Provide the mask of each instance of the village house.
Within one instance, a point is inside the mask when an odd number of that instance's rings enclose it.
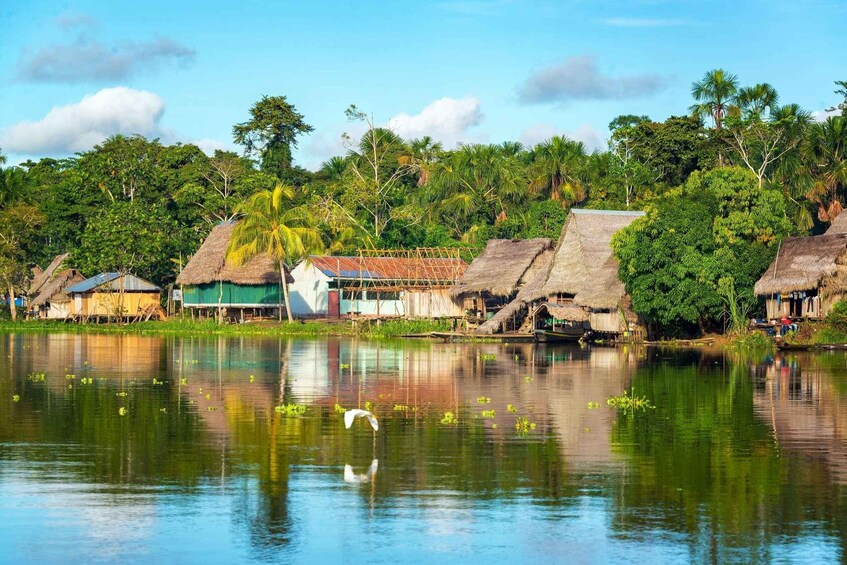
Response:
[[[86,279],[78,270],[71,268],[64,268],[69,255],[65,253],[56,256],[45,270],[33,269],[34,276],[27,290],[27,295],[30,299],[28,306],[29,316],[42,319],[71,319],[71,298],[64,290],[69,286]]]
[[[335,318],[346,316],[360,317],[455,318],[463,316],[463,311],[450,300],[450,289],[469,266],[462,260],[454,257],[415,256],[415,250],[403,256],[376,257],[358,256],[310,256],[292,270],[295,281],[290,288],[291,311],[296,317]]]
[[[847,215],[843,211],[833,222],[825,234],[811,237],[787,238],[781,242],[775,258],[762,277],[755,283],[754,290],[756,295],[764,298],[768,319],[780,319],[784,317],[795,319],[824,319],[835,303],[847,297]]]
[[[228,247],[235,227],[234,223],[223,223],[214,227],[201,246],[178,275],[176,282],[181,288],[182,306],[202,313],[214,312],[219,316],[242,320],[251,318],[278,317],[283,306],[281,282],[277,263],[267,254],[258,254],[239,267],[226,260]],[[287,283],[295,281],[286,268]]]
[[[494,316],[515,299],[519,291],[542,271],[552,255],[553,241],[544,237],[526,240],[490,239],[484,250],[472,263],[450,293],[454,301],[460,304],[469,317],[469,321],[483,324]],[[499,316],[494,323],[481,330],[484,333],[491,333],[495,326],[499,328],[513,316],[513,312]],[[515,310],[520,308],[515,304]]]
[[[66,287],[64,291],[70,298],[68,316],[79,321],[97,321],[113,319],[125,320],[140,319],[148,319],[154,316],[163,317],[160,304],[161,289],[152,283],[134,275],[111,272],[97,275]]]

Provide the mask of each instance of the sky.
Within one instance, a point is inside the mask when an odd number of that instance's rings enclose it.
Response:
[[[780,103],[793,102],[818,113],[837,102],[834,80],[847,80],[847,0],[697,2],[690,0],[476,0],[355,2],[243,0],[239,1],[86,1],[0,0],[0,148],[12,165],[30,158],[65,156],[87,150],[112,135],[136,133],[168,143],[195,143],[208,152],[233,148],[232,125],[248,120],[250,106],[264,95],[284,95],[315,129],[301,139],[295,153],[295,162],[313,170],[331,156],[345,153],[341,133],[356,134],[361,126],[347,122],[343,111],[352,103],[407,139],[430,135],[451,149],[459,143],[498,143],[509,140],[531,145],[557,134],[584,142],[589,149],[605,148],[609,121],[621,114],[647,115],[656,121],[689,113],[691,84],[711,69],[722,68],[738,75],[742,86],[768,81],[780,92]]]

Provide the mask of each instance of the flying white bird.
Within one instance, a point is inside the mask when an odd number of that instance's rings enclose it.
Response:
[[[344,416],[345,427],[348,429],[352,426],[354,419],[361,417],[366,417],[372,426],[374,431],[378,431],[379,425],[375,416],[369,411],[358,409],[352,409],[345,411]]]
[[[344,482],[351,484],[358,484],[369,483],[373,479],[377,472],[378,468],[378,459],[374,459],[365,474],[355,474],[351,465],[346,464],[344,470]]]

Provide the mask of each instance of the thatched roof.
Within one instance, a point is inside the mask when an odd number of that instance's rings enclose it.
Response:
[[[68,257],[68,253],[56,255],[46,269],[42,270],[32,270],[35,275],[27,291],[28,295],[33,296],[40,293],[44,286],[51,281],[56,271]]]
[[[847,210],[843,210],[845,211],[840,212],[836,218],[832,221],[830,226],[826,232],[826,235],[830,235],[843,234],[847,233]]]
[[[554,253],[552,249],[547,249],[538,255],[521,278],[520,285],[520,290],[515,298],[475,330],[476,334],[489,335],[500,332],[503,324],[531,301],[530,297],[538,292],[545,279],[551,263]]]
[[[835,275],[837,268],[837,262],[844,257],[847,247],[847,235],[842,234],[826,235],[785,239],[781,244],[776,257],[765,273],[756,283],[754,289],[756,294],[762,296],[814,289],[819,286],[823,277]]]
[[[439,283],[452,283],[461,277],[469,266],[462,259],[454,258],[406,257],[367,257],[345,256],[313,256],[309,256],[309,262],[327,276],[332,278],[389,281],[401,281],[411,286],[418,282],[424,284]]]
[[[526,240],[516,240],[498,239],[490,240],[481,254],[473,261],[457,284],[451,290],[451,297],[460,298],[468,295],[485,293],[489,295],[507,297],[512,295],[519,289],[526,272],[539,254],[552,247],[552,240],[544,238],[537,238]]]
[[[85,277],[81,273],[75,269],[66,269],[55,275],[52,279],[42,286],[38,294],[31,303],[32,307],[38,308],[49,303],[64,303],[68,302],[72,299],[69,294],[65,292],[66,288],[77,283],[84,281]]]
[[[587,311],[581,307],[571,303],[561,304],[544,303],[535,310],[536,315],[546,310],[552,318],[562,321],[584,322],[588,320],[589,316]]]
[[[201,246],[177,277],[176,282],[181,285],[200,285],[221,281],[244,285],[279,284],[280,280],[276,264],[268,254],[261,254],[254,257],[242,266],[235,266],[226,261],[226,252],[236,224],[226,223],[215,226]],[[286,275],[288,282],[293,282],[293,279],[286,269]]]
[[[555,254],[549,273],[540,290],[531,299],[538,300],[560,293],[573,295],[575,305],[593,308],[613,308],[617,306],[624,294],[624,287],[618,278],[618,261],[614,258],[611,243],[612,236],[638,218],[644,216],[644,212],[591,210],[572,209],[568,217],[556,247]]]

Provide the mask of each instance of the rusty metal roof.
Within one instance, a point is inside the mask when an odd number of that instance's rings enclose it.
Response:
[[[411,285],[418,284],[453,282],[460,278],[468,266],[464,260],[453,258],[418,258],[384,257],[328,256],[311,256],[308,261],[326,275],[333,278],[389,281],[402,281]]]

